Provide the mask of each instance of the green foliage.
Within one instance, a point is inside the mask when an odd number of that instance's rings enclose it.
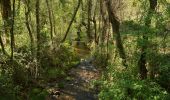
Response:
[[[50,67],[47,71],[47,76],[45,76],[49,79],[56,79],[57,78],[66,76],[66,75],[63,69],[51,68]]]
[[[58,85],[58,87],[62,89],[63,87],[64,89],[64,83],[62,82],[61,81]]]
[[[140,99],[145,100],[167,100],[170,98],[168,85],[170,81],[169,80],[169,54],[163,54],[158,51],[161,43],[160,38],[156,37],[156,33],[162,32],[163,34],[164,20],[160,26],[160,31],[158,28],[158,30],[154,28],[148,28],[132,21],[128,21],[124,23],[123,22],[122,28],[126,28],[125,29],[120,31],[122,32],[124,37],[128,37],[129,38],[125,38],[124,43],[127,54],[128,63],[129,63],[128,69],[123,69],[122,71],[122,65],[119,65],[119,59],[116,59],[115,63],[114,61],[109,59],[109,65],[105,68],[107,68],[104,72],[102,81],[98,82],[101,88],[99,95],[100,100],[125,100],[123,99],[132,100],[136,100]],[[148,78],[151,70],[152,71],[153,70],[155,73],[156,81],[151,79],[144,80],[140,80],[139,77],[139,69],[137,66],[139,54],[139,47],[143,46],[146,45],[149,47],[146,51],[147,52],[148,72]],[[147,33],[147,35],[149,39],[148,41],[143,40],[141,37],[143,33]],[[150,69],[150,66],[152,66],[153,69]],[[112,55],[111,51],[109,55]]]
[[[108,61],[108,59],[107,54],[100,53],[98,52],[94,52],[93,55],[95,58],[94,64],[99,67],[102,68],[106,68]]]
[[[4,98],[9,98],[7,97],[11,98],[15,97],[14,96],[15,91],[14,93],[12,89],[13,89],[13,86],[11,82],[12,82],[11,78],[10,80],[8,76],[4,75],[2,76],[1,74],[0,79],[0,99],[5,100]]]
[[[45,47],[43,51],[42,50],[43,54],[41,57],[42,73],[41,71],[43,78],[44,76],[46,80],[48,80],[64,77],[66,76],[66,71],[75,66],[78,62],[79,61],[77,56],[76,55],[73,50],[73,48],[71,48],[69,44],[65,43],[65,44],[60,45],[60,47],[54,48],[51,49],[51,48],[47,46],[48,47]]]
[[[74,64],[77,60],[78,62],[78,57],[77,59],[76,55],[71,47],[68,46],[70,45],[61,45],[60,47],[54,48],[51,49],[51,48],[47,46],[43,51],[42,60],[42,66],[43,68],[54,67],[63,68],[63,69],[71,67],[70,65]]]
[[[110,99],[118,100],[122,100],[126,99],[129,100],[133,99],[136,100],[140,99],[145,100],[158,100],[162,99],[163,100],[168,99],[168,93],[156,83],[148,80],[144,80],[142,81],[138,79],[133,78],[133,77],[130,73],[124,72],[119,72],[115,71],[112,73],[114,73],[111,79],[112,80],[104,80],[102,84],[102,90],[99,95],[100,100],[112,100]]]
[[[6,71],[2,73],[1,71],[0,78],[0,99],[3,100],[10,100],[8,99],[12,100],[13,99],[17,99],[18,98],[19,100],[19,96],[17,95],[19,92],[21,88],[22,87],[18,85],[14,85],[13,82],[12,77],[12,73],[8,70],[3,70]]]
[[[170,72],[170,64],[169,60],[170,60],[169,54],[167,55],[163,55],[161,58],[160,56],[161,60],[162,60],[160,65],[159,66],[159,74],[156,79],[157,79],[158,83],[163,87],[166,88],[166,89],[169,93],[170,89],[170,83],[169,85],[170,81],[170,76],[169,78]]]
[[[39,88],[32,88],[32,89],[29,93],[29,100],[46,100],[47,96],[49,95],[47,91],[45,90],[43,90]]]

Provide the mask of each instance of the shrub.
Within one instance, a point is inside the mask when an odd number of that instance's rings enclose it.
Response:
[[[155,82],[154,82],[151,80],[141,80],[137,78],[138,77],[132,75],[128,69],[124,70],[119,70],[115,68],[114,68],[111,70],[107,71],[107,79],[105,76],[103,79],[101,87],[101,91],[99,94],[99,96],[100,100],[125,100],[123,99],[132,100],[130,99],[139,100],[162,100],[169,99],[169,95],[160,85]],[[112,65],[108,67],[113,67],[113,65]]]
[[[105,81],[103,84],[102,90],[99,95],[100,100],[122,100],[126,99],[131,100],[131,99],[144,100],[162,100],[169,99],[167,92],[158,85],[157,83],[153,82],[143,81],[137,80],[133,80],[119,79],[119,81],[115,81],[111,82],[109,81]]]

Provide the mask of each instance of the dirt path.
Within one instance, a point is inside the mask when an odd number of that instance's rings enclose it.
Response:
[[[96,89],[91,88],[91,85],[90,85],[92,81],[98,79],[99,77],[99,73],[97,69],[91,64],[92,60],[91,62],[92,59],[89,60],[85,60],[81,61],[79,65],[76,67],[71,69],[68,74],[70,78],[69,80],[63,82],[63,88],[59,90],[58,90],[54,88],[53,87],[53,91],[56,93],[52,94],[52,95],[49,100],[97,100],[97,94],[95,90]]]

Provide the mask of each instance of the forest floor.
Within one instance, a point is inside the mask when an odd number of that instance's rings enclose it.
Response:
[[[80,62],[77,66],[73,68],[68,72],[68,77],[70,77],[66,80],[62,81],[62,88],[51,87],[50,90],[51,91],[53,91],[51,95],[49,100],[95,100],[99,99],[97,97],[98,92],[97,94],[98,89],[94,87],[92,87],[92,81],[98,80],[100,75],[98,70],[96,69],[92,63],[92,59],[88,59]]]

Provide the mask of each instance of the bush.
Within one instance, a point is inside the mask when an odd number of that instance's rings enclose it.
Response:
[[[69,44],[65,43],[63,44],[62,44],[58,47],[54,48],[48,47],[50,46],[46,46],[42,52],[43,53],[41,57],[41,71],[40,71],[42,75],[42,77],[46,79],[47,81],[55,79],[56,80],[57,78],[61,78],[62,76],[62,78],[66,76],[66,71],[68,70],[77,64],[79,60],[78,59],[78,58],[74,52],[73,48],[70,47]]]
[[[5,70],[5,73],[1,73],[0,76],[0,100],[8,100],[19,99],[17,94],[18,94],[21,88],[19,85],[14,85],[13,82],[12,77],[12,73],[9,71]]]
[[[49,94],[46,90],[43,90],[39,88],[32,88],[28,95],[29,95],[29,100],[46,100],[46,99]]]
[[[63,71],[65,70],[54,68],[49,68],[47,71],[47,78],[49,79],[53,79],[66,76],[65,72]]]
[[[170,65],[165,65],[160,68],[160,73],[158,77],[157,78],[158,83],[163,87],[169,92],[170,92],[170,83],[169,85],[170,81],[170,76],[169,78],[170,74]]]
[[[61,46],[56,48],[51,48],[47,46],[42,52],[43,54],[41,58],[41,64],[43,68],[52,67],[56,67],[60,68],[58,67],[62,68],[71,67],[68,65],[72,64],[72,62],[78,61],[78,59],[76,55],[71,47],[68,46],[70,45],[65,44],[61,44],[63,45],[59,45]]]
[[[103,79],[101,87],[101,91],[99,94],[99,96],[100,100],[125,100],[123,99],[132,100],[130,99],[139,100],[164,100],[169,99],[170,96],[169,95],[165,90],[166,89],[161,88],[161,86],[155,82],[154,82],[150,80],[141,80],[137,78],[138,77],[132,75],[128,69],[124,70],[117,70],[116,68],[112,68],[114,69],[107,71],[107,73],[108,77]],[[112,65],[108,67],[113,67]]]
[[[108,59],[106,54],[103,54],[96,52],[92,55],[95,57],[94,62],[95,65],[101,67],[102,68],[106,68],[106,67],[108,63]]]
[[[153,82],[144,81],[136,80],[124,80],[120,79],[119,81],[115,82],[110,82],[108,81],[104,82],[102,90],[99,95],[100,100],[122,100],[126,99],[131,100],[131,99],[144,100],[161,100],[170,99],[168,96],[167,92],[158,85],[157,83]]]

